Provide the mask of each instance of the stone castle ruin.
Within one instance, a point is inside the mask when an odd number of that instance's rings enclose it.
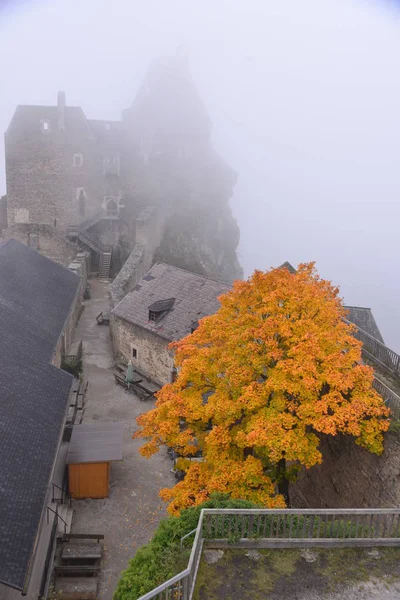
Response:
[[[132,106],[123,111],[121,121],[88,120],[81,107],[67,106],[65,92],[59,92],[57,106],[18,106],[5,135],[7,195],[7,226],[2,233],[3,238],[15,238],[67,266],[80,249],[90,250],[92,257],[92,270],[105,277],[119,273],[112,287],[112,296],[115,302],[128,292],[149,267],[157,260],[229,282],[243,274],[236,255],[239,238],[239,230],[229,205],[237,175],[214,151],[211,141],[211,123],[190,75],[184,57],[178,56],[153,62]]]

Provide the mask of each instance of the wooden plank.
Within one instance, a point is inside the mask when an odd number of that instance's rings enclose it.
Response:
[[[55,584],[55,592],[57,596],[59,593],[63,600],[96,600],[97,596],[98,583],[96,577],[78,577],[76,578],[68,577],[66,578],[57,578]]]
[[[77,574],[82,573],[80,574],[96,573],[100,572],[100,565],[81,565],[78,564],[74,565],[58,565],[54,566],[54,570],[55,574],[69,574],[73,573]]]
[[[81,424],[74,427],[71,438],[67,459],[67,464],[89,463],[100,462],[107,462],[115,460],[122,460],[122,447],[123,423],[90,423],[88,424]]]
[[[102,545],[94,543],[90,544],[73,543],[71,544],[64,544],[62,549],[61,558],[64,560],[93,559],[100,559],[102,555]]]
[[[62,539],[65,541],[69,541],[71,539],[80,539],[78,540],[90,539],[99,541],[104,539],[104,534],[93,534],[87,533],[83,534],[69,533],[64,535]]]

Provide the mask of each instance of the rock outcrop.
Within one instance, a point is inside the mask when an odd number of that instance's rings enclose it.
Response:
[[[124,129],[126,133],[126,156],[132,166],[130,180],[127,185],[131,195],[144,203],[169,205],[164,235],[153,258],[206,276],[229,281],[242,277],[242,271],[235,252],[239,242],[239,228],[232,214],[229,203],[237,177],[235,172],[220,158],[213,148],[211,140],[211,123],[190,74],[184,56],[177,56],[172,58],[157,60],[152,64],[132,107],[123,113]]]

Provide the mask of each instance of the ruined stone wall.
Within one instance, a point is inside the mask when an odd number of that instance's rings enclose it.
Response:
[[[133,367],[150,379],[161,385],[171,382],[173,363],[173,355],[168,349],[168,341],[163,339],[156,335],[113,315],[111,317],[110,330],[114,351],[117,359],[127,364],[129,360],[132,360]],[[136,358],[134,355],[133,348],[136,352]]]
[[[66,239],[53,227],[49,225],[30,223],[17,223],[10,226],[2,232],[2,239],[6,239],[13,238],[30,247],[36,250],[45,256],[64,266],[68,266],[79,252],[79,247]]]
[[[323,456],[323,463],[301,472],[296,483],[290,485],[290,497],[292,506],[301,508],[398,507],[400,503],[400,432],[390,432],[385,435],[384,451],[383,455],[379,457],[356,445],[353,438],[349,436],[323,437],[321,443],[321,448]]]
[[[128,258],[110,287],[110,300],[112,309],[127,293],[131,291],[138,281],[142,278],[152,265],[154,261],[154,254],[159,245],[163,235],[168,211],[168,206],[161,207],[150,207],[142,211],[138,216],[136,220],[136,243]]]

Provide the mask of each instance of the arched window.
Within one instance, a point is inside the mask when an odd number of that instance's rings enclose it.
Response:
[[[113,198],[108,198],[106,202],[106,212],[107,216],[118,216],[118,206],[117,201]]]

